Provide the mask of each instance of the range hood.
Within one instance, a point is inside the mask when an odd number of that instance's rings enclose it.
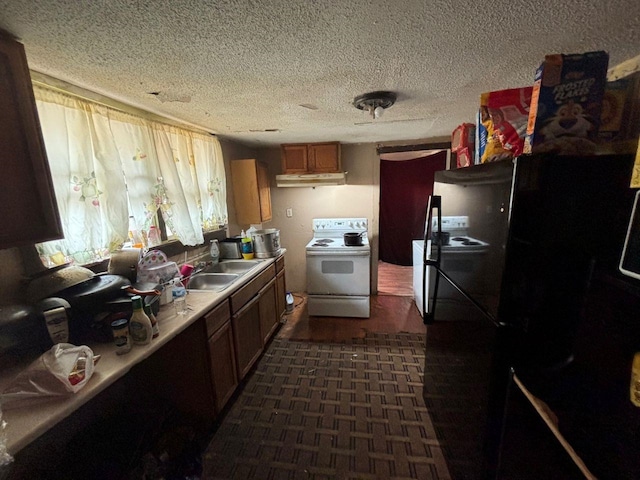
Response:
[[[307,174],[292,174],[276,175],[276,179],[277,187],[308,187],[325,186],[344,185],[346,182],[346,172],[341,172],[339,173]]]

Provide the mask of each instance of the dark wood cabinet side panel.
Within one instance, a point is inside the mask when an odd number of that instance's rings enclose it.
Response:
[[[19,43],[0,36],[0,127],[0,159],[3,171],[0,181],[0,221],[3,225],[3,229],[0,233],[0,248],[31,244],[43,241],[61,238],[63,235],[48,163],[23,46]]]

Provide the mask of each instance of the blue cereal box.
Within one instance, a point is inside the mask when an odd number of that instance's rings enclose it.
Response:
[[[548,55],[536,72],[525,138],[524,153],[536,153],[549,152],[568,155],[595,154],[603,99],[607,77],[608,53],[600,51],[581,54],[566,54]]]

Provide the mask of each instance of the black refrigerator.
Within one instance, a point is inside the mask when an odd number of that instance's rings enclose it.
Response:
[[[424,319],[427,326],[425,357],[424,398],[453,479],[526,478],[585,478],[565,448],[553,449],[557,437],[542,438],[528,422],[537,415],[526,416],[527,404],[514,386],[514,376],[551,411],[565,442],[597,478],[625,479],[640,478],[640,410],[628,401],[633,353],[640,350],[639,281],[619,274],[618,266],[633,205],[635,191],[629,187],[634,159],[630,154],[586,157],[537,155],[435,173],[434,194],[429,200],[425,233],[425,266]],[[437,235],[443,216],[468,216],[468,235],[485,243],[486,249],[472,261],[462,256],[441,255],[447,235]],[[444,284],[449,287],[446,302],[439,302],[438,293]],[[449,307],[457,302],[468,309]]]

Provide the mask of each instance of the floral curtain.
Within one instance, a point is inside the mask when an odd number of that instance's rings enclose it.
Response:
[[[37,246],[42,256],[56,263],[67,261],[82,263],[100,260],[127,241],[129,216],[133,216],[139,229],[147,231],[159,207],[167,226],[185,246],[204,243],[203,231],[227,224],[226,186],[223,158],[219,142],[215,137],[145,119],[35,84],[34,92],[65,236],[63,240],[42,243]]]

